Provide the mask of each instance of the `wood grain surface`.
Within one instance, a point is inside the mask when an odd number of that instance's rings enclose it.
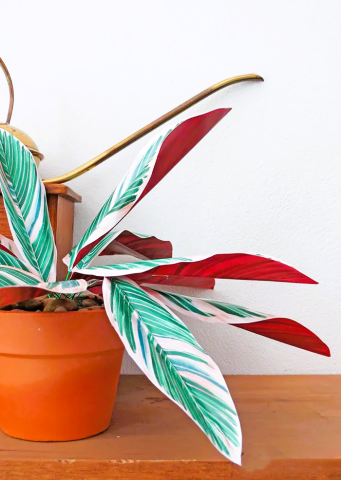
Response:
[[[44,186],[46,189],[47,195],[51,195],[53,194],[61,196],[74,203],[81,203],[82,201],[82,197],[65,184],[48,184]]]
[[[200,430],[183,412],[164,396],[143,376],[121,376],[115,408],[110,428],[102,434],[85,440],[65,443],[36,443],[17,440],[0,433],[0,479],[17,480],[74,480],[115,479],[128,480],[135,479],[158,480],[179,479],[270,480],[341,480],[341,376],[227,376],[226,380],[235,401],[241,420],[243,431],[243,467],[236,466],[224,459],[215,449]]]
[[[67,266],[63,263],[62,259],[69,253],[73,246],[74,211],[74,202],[60,195],[54,194],[48,194],[48,206],[50,219],[57,249],[57,280],[65,280],[68,270]]]

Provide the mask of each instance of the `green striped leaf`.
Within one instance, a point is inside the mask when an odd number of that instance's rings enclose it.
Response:
[[[12,286],[31,285],[37,285],[41,283],[41,279],[37,276],[29,272],[13,266],[0,266],[0,287]]]
[[[145,291],[166,305],[173,310],[193,318],[199,319],[211,323],[238,323],[253,322],[257,320],[261,320],[275,318],[274,316],[253,311],[243,307],[227,303],[209,299],[205,299],[153,289],[142,287]]]
[[[44,185],[39,177],[34,159],[28,149],[16,138],[4,130],[0,129],[0,184],[8,220],[15,244],[21,256],[29,266],[30,270],[37,275],[44,281],[54,281],[56,277],[56,252],[52,230],[49,218]]]
[[[225,323],[262,336],[299,348],[318,354],[326,356],[330,356],[330,352],[328,346],[316,335],[311,331],[296,321],[286,318],[278,317],[253,311],[240,306],[214,300],[196,298],[158,290],[143,287],[146,292],[158,301],[162,301],[165,305],[175,311],[183,314],[206,322],[217,323]]]
[[[9,266],[17,268],[23,270],[27,272],[31,272],[30,271],[27,265],[19,259],[9,250],[1,244],[0,245],[0,266]]]
[[[164,140],[171,130],[168,130],[154,138],[140,153],[122,181],[110,196],[80,241],[73,249],[70,253],[70,265],[72,266],[79,262],[87,254],[86,264],[89,264],[91,260],[99,254],[112,240],[112,235],[111,231],[115,226],[129,211],[135,203],[142,192],[147,180],[150,176],[159,150]],[[92,252],[93,246],[95,248]]]
[[[81,259],[77,264],[78,269],[88,267],[98,255],[113,255],[118,254],[131,256],[145,260],[151,258],[155,259],[172,257],[172,246],[170,242],[161,240],[154,236],[132,232],[125,230],[121,230],[119,231],[111,231],[91,249],[92,250]],[[69,268],[71,260],[69,253],[63,260],[63,261]]]
[[[110,265],[79,268],[78,265],[71,270],[75,273],[79,273],[89,275],[93,275],[106,277],[117,276],[122,276],[145,272],[159,266],[164,265],[170,265],[177,264],[181,262],[190,262],[194,261],[194,259],[182,257],[176,257],[172,258],[167,258],[126,263]]]
[[[154,188],[211,129],[228,113],[231,109],[219,109],[179,122],[174,122],[150,141],[140,152],[126,175],[104,205],[99,213],[83,237],[70,253],[70,269],[77,265],[85,255],[89,255],[87,262],[88,265],[93,257],[97,255],[112,241],[110,232],[137,203]],[[96,247],[99,241],[101,243],[100,248]]]
[[[72,294],[81,293],[86,291],[88,286],[86,281],[82,279],[77,280],[68,280],[53,282],[43,282],[39,284],[39,287],[47,291],[55,293],[66,294]]]
[[[21,259],[20,253],[17,248],[13,240],[9,239],[3,235],[1,233],[0,236],[0,245],[6,249],[10,252],[12,252],[16,257]]]
[[[119,279],[104,279],[103,288],[103,297],[108,316],[130,355],[145,374],[158,388],[186,412],[197,424],[221,453],[234,462],[240,464],[241,456],[241,430],[236,410],[219,368],[205,352],[182,321],[175,316],[168,308],[151,296],[130,279],[124,277]]]
[[[42,295],[47,293],[72,294],[80,293],[87,290],[87,283],[84,279],[78,280],[72,280],[56,282],[41,282],[41,279],[31,273],[12,266],[0,266],[0,307],[12,304]]]

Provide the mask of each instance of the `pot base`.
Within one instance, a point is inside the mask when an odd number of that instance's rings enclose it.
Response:
[[[28,331],[31,322],[31,335],[26,336],[26,351],[30,350],[30,355],[18,351],[21,335],[17,332],[16,352],[9,353],[0,339],[0,425],[3,432],[10,436],[30,441],[65,441],[76,440],[96,435],[107,429],[110,423],[119,377],[124,350],[123,345],[106,316],[105,311],[71,312],[63,314],[23,313],[0,312],[0,338],[12,332],[1,331],[8,320],[11,324],[12,331],[17,315],[17,327]],[[61,339],[63,343],[58,354],[58,343]],[[49,348],[49,342],[53,338],[54,346]],[[31,342],[36,336],[39,341]],[[53,353],[48,356],[47,351]]]

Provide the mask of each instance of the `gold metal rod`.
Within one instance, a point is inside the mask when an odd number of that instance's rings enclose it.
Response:
[[[264,81],[263,78],[255,74],[247,74],[244,75],[233,77],[218,83],[212,86],[188,100],[172,110],[128,137],[107,150],[81,166],[63,175],[56,177],[42,180],[45,184],[56,183],[63,183],[71,180],[85,173],[122,150],[149,133],[176,116],[207,97],[221,89],[234,84],[245,81]]]
[[[11,77],[9,72],[5,64],[1,58],[0,59],[0,66],[2,69],[6,77],[8,83],[9,89],[10,98],[8,111],[7,115],[6,124],[9,124],[11,119],[13,110],[14,102],[14,89]]]

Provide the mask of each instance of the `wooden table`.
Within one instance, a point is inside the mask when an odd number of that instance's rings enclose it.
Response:
[[[37,443],[17,440],[0,433],[0,479],[17,480],[96,480],[100,479],[141,480],[197,480],[201,479],[220,480],[304,480],[341,480],[341,376],[230,376],[226,378],[240,415],[243,431],[243,467],[239,467],[224,459],[214,448],[195,424],[175,405],[155,389],[144,376],[122,376],[111,426],[105,433],[85,440],[65,443]]]

